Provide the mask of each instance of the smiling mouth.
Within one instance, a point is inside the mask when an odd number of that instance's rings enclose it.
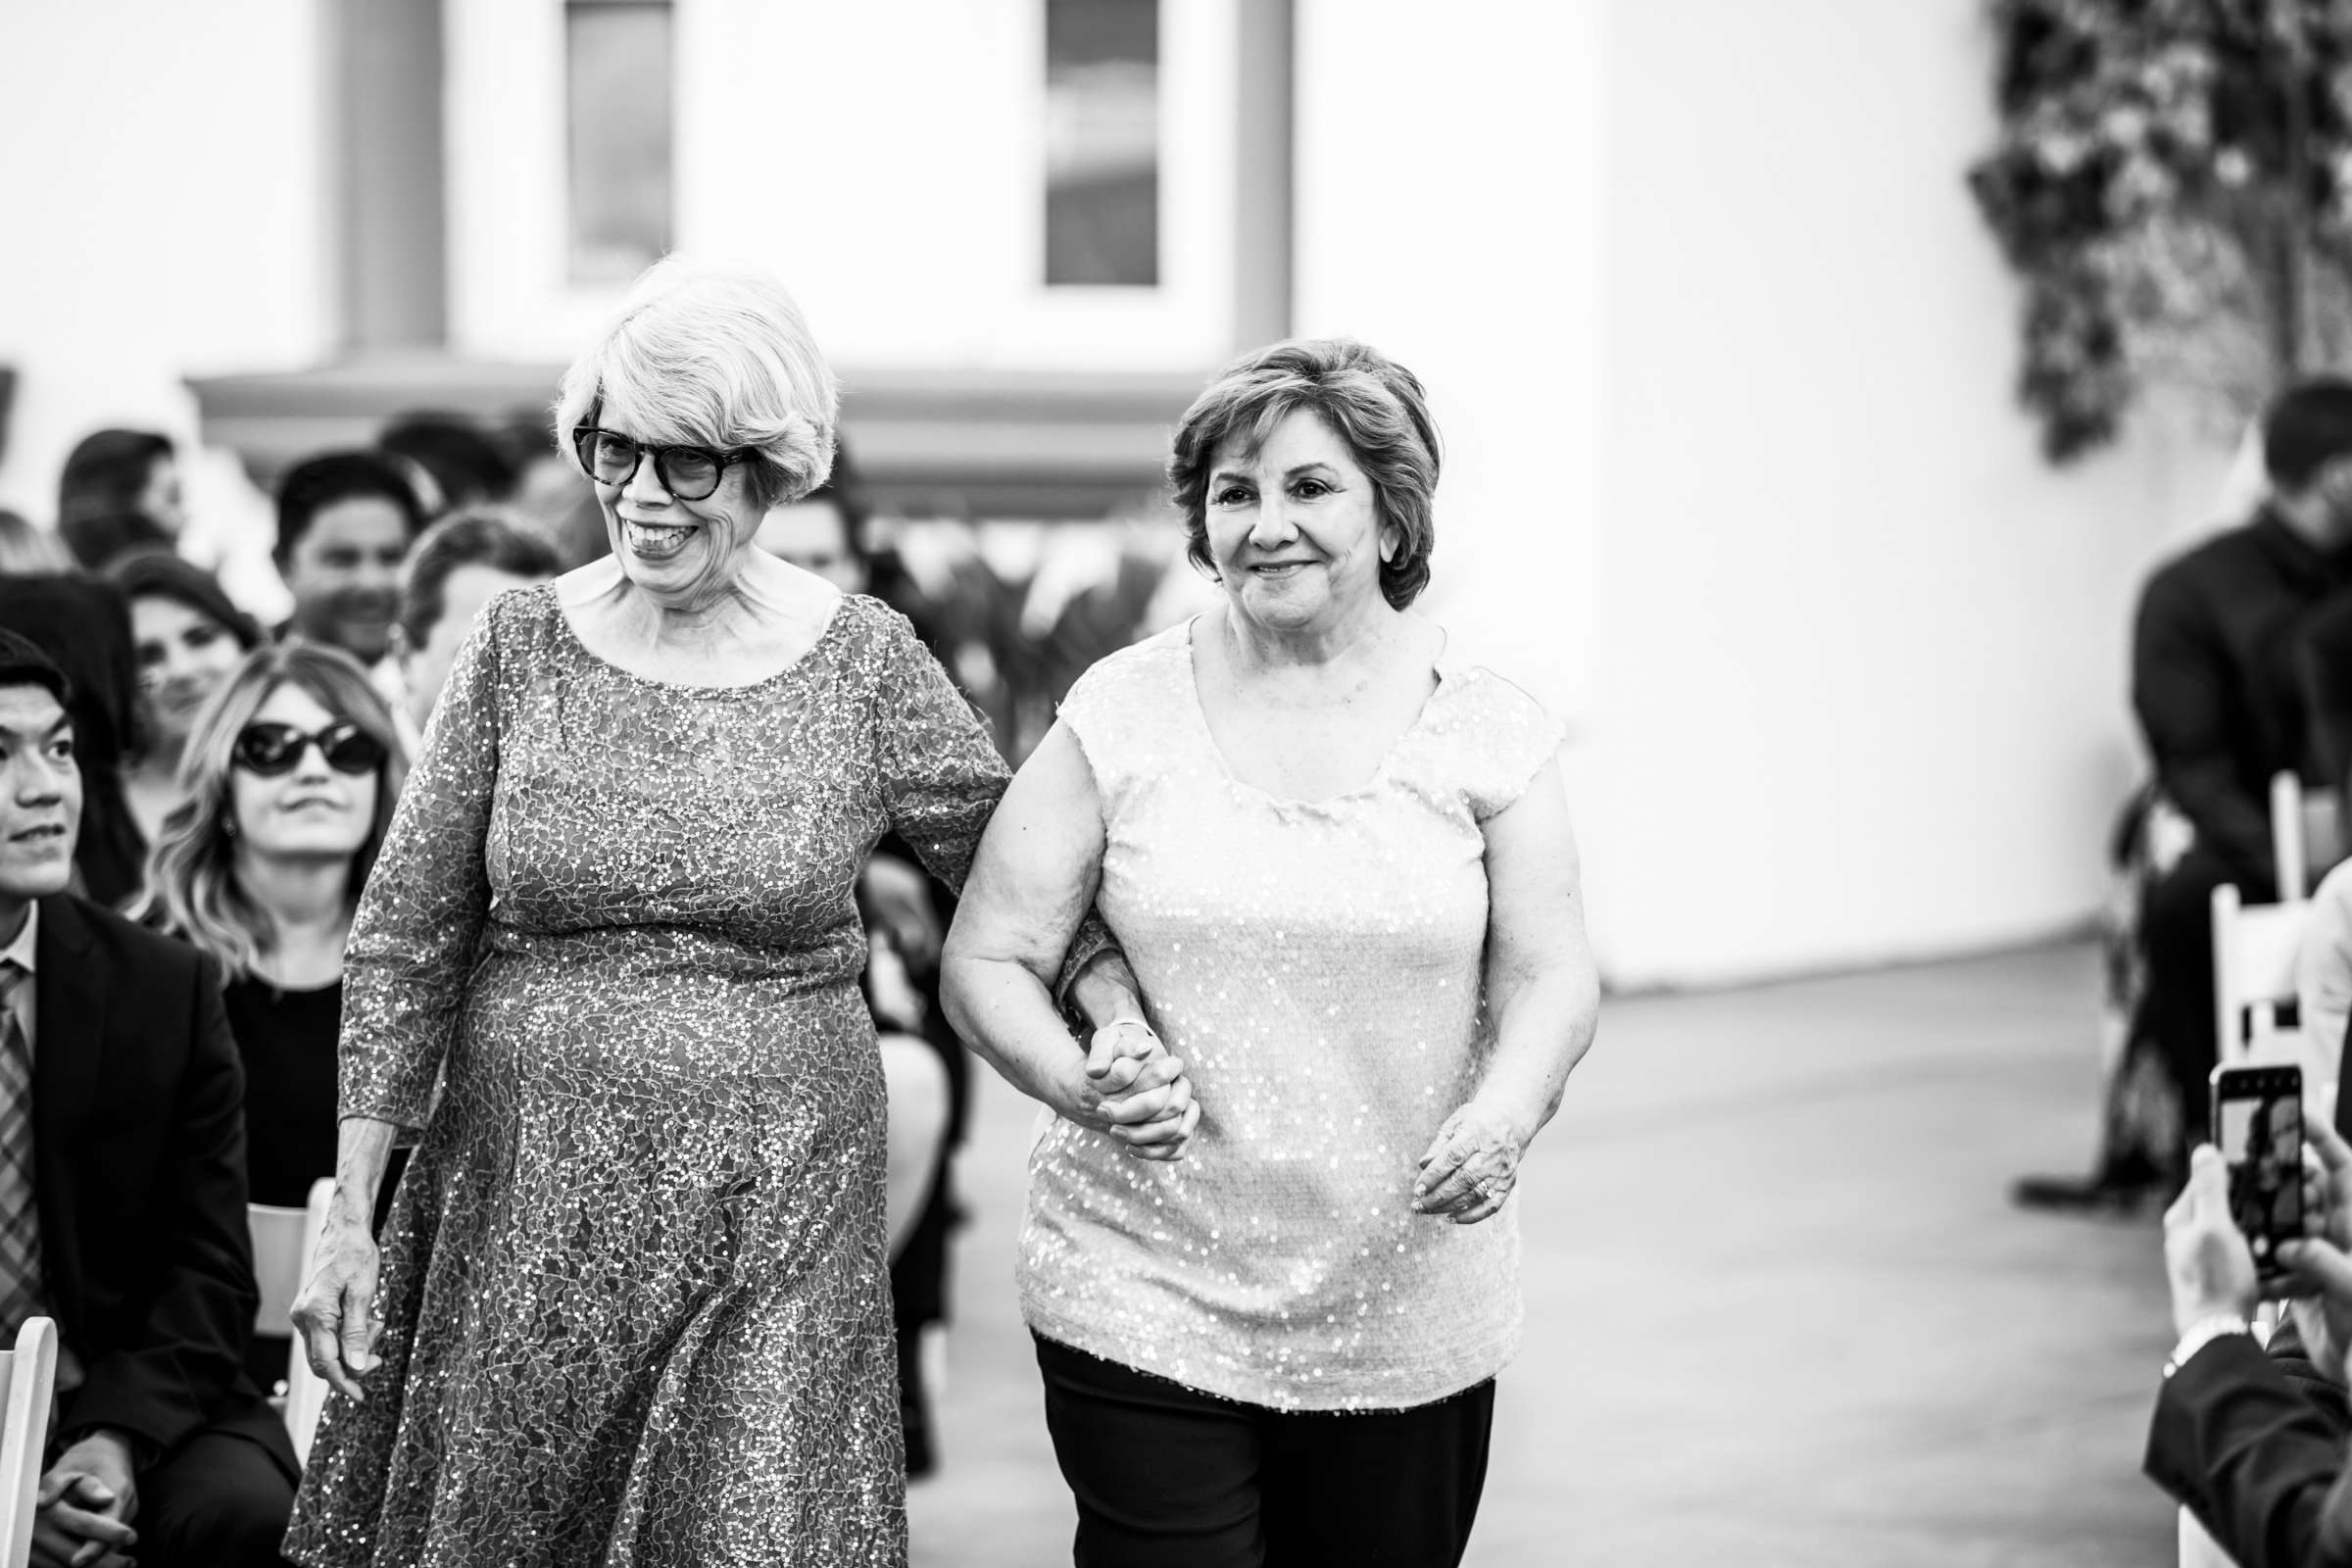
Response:
[[[646,560],[667,559],[680,552],[694,528],[693,524],[661,524],[645,523],[624,517],[620,519],[623,539],[633,555]]]
[[[35,845],[63,839],[67,834],[62,824],[45,824],[19,830],[8,835],[9,843]]]

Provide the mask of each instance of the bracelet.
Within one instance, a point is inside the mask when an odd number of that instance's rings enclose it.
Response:
[[[2245,1316],[2235,1313],[2224,1312],[2207,1315],[2193,1322],[2183,1334],[2164,1367],[2163,1376],[2169,1379],[2200,1350],[2215,1340],[2230,1335],[2251,1335],[2251,1326]]]

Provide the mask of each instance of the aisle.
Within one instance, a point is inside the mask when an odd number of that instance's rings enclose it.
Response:
[[[2020,1215],[2002,1197],[2010,1174],[2079,1164],[2091,1138],[2093,956],[2080,946],[1727,994],[1612,1002],[1563,1110],[1530,1158],[1523,1187],[1529,1345],[1501,1383],[1494,1466],[1471,1564],[1743,1565],[1760,1568],[2156,1565],[2169,1561],[2172,1514],[2136,1468],[2157,1368],[2171,1344],[2155,1226]],[[971,1223],[960,1253],[940,1477],[915,1487],[909,1506],[916,1568],[1039,1568],[1068,1561],[1070,1511],[1044,1433],[1034,1365],[1010,1292],[1009,1263],[1031,1110],[1027,1102],[988,1076],[963,1167]]]

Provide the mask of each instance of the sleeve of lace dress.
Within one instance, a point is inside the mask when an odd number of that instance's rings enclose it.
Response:
[[[490,901],[485,847],[499,763],[500,641],[516,600],[510,596],[488,607],[457,657],[361,900],[347,947],[339,1057],[339,1106],[342,1117],[364,1116],[416,1129],[425,1123],[441,1064],[460,1014]]]

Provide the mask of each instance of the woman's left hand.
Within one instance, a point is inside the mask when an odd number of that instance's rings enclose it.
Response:
[[[1420,1160],[1412,1204],[1417,1213],[1446,1216],[1458,1224],[1475,1224],[1497,1212],[1513,1189],[1524,1140],[1515,1123],[1501,1112],[1473,1101],[1448,1117]]]

